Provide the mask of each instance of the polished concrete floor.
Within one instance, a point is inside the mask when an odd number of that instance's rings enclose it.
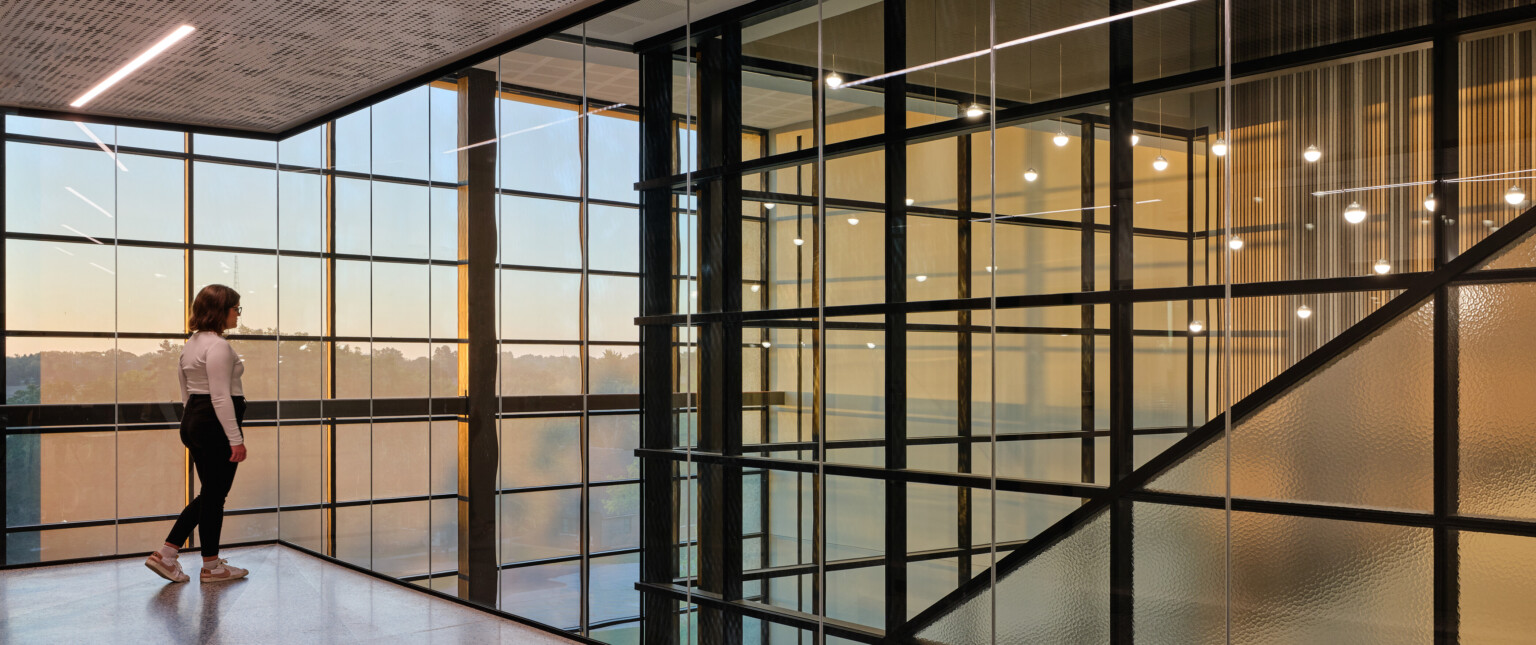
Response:
[[[570,640],[347,569],[280,545],[227,549],[222,554],[231,564],[252,570],[248,579],[203,586],[196,579],[197,553],[183,554],[183,566],[192,571],[193,581],[181,584],[167,583],[144,567],[140,558],[6,571],[0,571],[0,643],[127,643],[135,645],[158,643],[443,643],[566,644]]]

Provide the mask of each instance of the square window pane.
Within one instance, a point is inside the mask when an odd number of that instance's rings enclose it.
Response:
[[[371,300],[373,315],[372,334],[377,337],[394,338],[426,338],[429,334],[430,318],[428,284],[431,269],[427,265],[384,262],[374,262],[369,265],[373,273],[372,280],[375,291]]]
[[[277,292],[277,256],[207,251],[193,251],[193,295],[209,284],[223,284],[239,292],[243,310],[236,333],[275,333],[277,328],[276,296]]]
[[[576,340],[580,338],[579,319],[580,275],[525,271],[505,270],[501,272],[501,338],[506,339],[549,340]]]
[[[376,504],[372,505],[372,570],[395,577],[429,573],[431,540],[432,535],[429,514],[430,506],[428,501]]]
[[[501,489],[555,485],[581,482],[580,417],[500,419],[501,473]]]
[[[589,338],[594,341],[638,341],[638,331],[634,319],[639,314],[639,278],[592,275],[589,279],[590,291]]]
[[[372,498],[377,499],[425,495],[429,493],[429,455],[432,448],[428,422],[412,422],[408,423],[374,423],[371,435]]]
[[[164,405],[155,406],[151,414],[153,419],[169,422],[179,422],[181,416],[171,405],[180,400],[180,389],[177,374],[181,352],[184,344],[181,340],[152,340],[120,338],[117,342],[116,366],[117,380],[117,400],[126,403],[159,403]]]
[[[279,163],[285,166],[297,166],[307,168],[322,168],[325,162],[326,125],[321,125],[278,142]]]
[[[193,206],[194,212],[193,239],[196,243],[254,248],[273,248],[276,244],[277,183],[276,170],[268,168],[255,168],[216,163],[198,162],[194,166]]]
[[[501,107],[498,130],[502,133],[499,187],[539,193],[572,196],[580,195],[581,164],[576,106],[562,102],[502,94],[511,99],[498,102]],[[503,67],[503,77],[508,71]]]
[[[639,484],[624,484],[590,488],[592,497],[589,511],[589,523],[592,552],[639,547]]]
[[[634,209],[595,205],[590,205],[589,210],[590,269],[597,270],[639,272],[639,212]]]
[[[114,361],[114,344],[112,339],[16,337],[7,339],[6,378],[7,402],[11,404],[114,403],[116,394],[112,378]]]
[[[375,180],[372,184],[372,255],[386,257],[416,258],[425,259],[429,256],[431,235],[430,204],[431,188]]]
[[[589,418],[589,476],[592,482],[615,480],[636,479],[640,476],[639,461],[633,451],[639,447],[639,417],[635,415],[597,415]]]
[[[372,398],[423,398],[429,396],[430,367],[428,357],[430,345],[426,343],[374,343],[372,350]]]
[[[574,628],[579,627],[581,583],[579,562],[570,562],[508,569],[500,572],[500,594],[501,610],[560,628]]]
[[[6,240],[6,325],[9,330],[86,331],[112,331],[115,312],[115,246]],[[67,298],[56,297],[64,293],[72,294]]]
[[[572,555],[579,551],[580,513],[580,489],[501,494],[499,511],[501,528],[500,561],[508,563]]]
[[[639,348],[635,346],[601,346],[593,345],[588,347],[589,357],[590,394],[634,394],[639,392]]]
[[[98,150],[88,150],[12,142],[6,142],[5,190],[6,231],[82,236],[115,237],[116,176],[113,159]]]
[[[119,155],[119,161],[132,171],[117,173],[116,189],[117,237],[124,239],[181,242],[185,236],[185,164],[182,160],[132,155]],[[104,208],[111,210],[111,206],[103,204]]]
[[[123,246],[118,248],[116,269],[119,306],[116,313],[117,332],[154,332],[179,333],[186,330],[184,282],[184,251]]]
[[[281,248],[302,251],[324,251],[326,197],[324,176],[316,172],[280,172],[279,177],[279,243]]]
[[[581,268],[581,256],[579,220],[580,206],[577,202],[571,202],[510,196],[502,196],[500,201],[501,209],[501,229],[500,264],[565,268]]]
[[[581,394],[579,347],[572,345],[503,345],[501,353],[500,396],[565,395]]]
[[[428,90],[424,85],[371,106],[372,173],[376,175],[422,179],[428,176],[429,153],[427,144],[429,135],[427,115],[428,107]]]

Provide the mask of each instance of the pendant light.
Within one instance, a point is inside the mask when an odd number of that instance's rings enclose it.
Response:
[[[844,81],[842,77],[835,72],[830,72],[825,78],[825,83],[829,88],[836,89],[840,87]]]
[[[986,110],[977,103],[973,103],[968,106],[965,112],[965,115],[970,118],[980,117],[986,114]]]
[[[800,238],[795,238],[793,241],[794,245],[799,246],[803,246],[804,242],[804,240]]]
[[[1244,246],[1244,240],[1239,236],[1234,235],[1229,241],[1228,244],[1229,248],[1234,251],[1241,250]]]
[[[849,217],[847,221],[848,221],[849,225],[856,226],[860,220],[856,217]]]
[[[1305,150],[1302,157],[1308,162],[1316,162],[1321,158],[1322,154],[1320,150],[1314,145],[1309,145]]]
[[[1156,172],[1163,172],[1169,167],[1168,161],[1160,152],[1151,164]],[[1163,122],[1163,98],[1160,94],[1158,97],[1158,112],[1157,133],[1160,140]],[[1162,39],[1159,37],[1157,46],[1158,66],[1158,77],[1161,78],[1163,73],[1162,48],[1161,50]],[[1165,33],[1161,31],[1162,17],[1159,13],[1158,21],[1159,29],[1159,33]]]
[[[1031,167],[1024,172],[1023,177],[1027,182],[1035,182],[1038,178],[1038,174],[1035,169]]]
[[[1312,314],[1312,309],[1304,304],[1297,308],[1296,315],[1303,320],[1308,319]]]
[[[765,349],[771,348],[772,344],[768,341],[762,341],[761,343],[761,347]]]
[[[920,283],[924,282],[928,279],[926,275],[919,275],[915,277],[915,280]]]
[[[1505,193],[1504,198],[1507,203],[1512,206],[1518,206],[1526,200],[1526,194],[1516,185],[1512,185],[1509,190]]]
[[[1346,221],[1352,224],[1358,224],[1362,222],[1366,219],[1367,213],[1365,209],[1357,202],[1352,202],[1345,210],[1343,214]]]
[[[1154,170],[1161,172],[1167,169],[1169,163],[1163,155],[1159,154],[1152,163]]]
[[[1222,157],[1226,155],[1228,150],[1228,147],[1224,139],[1218,138],[1215,143],[1211,147],[1211,151],[1215,156]]]
[[[1062,129],[1059,129],[1057,134],[1053,138],[1054,145],[1058,147],[1064,147],[1068,144],[1070,139]]]
[[[1436,197],[1432,194],[1424,200],[1423,204],[1426,210],[1430,212],[1435,212],[1437,205]]]
[[[1198,320],[1194,320],[1189,323],[1188,327],[1190,332],[1196,334],[1200,333],[1204,330],[1204,326],[1202,321]]]
[[[1139,144],[1139,135],[1133,133],[1131,136],[1131,146],[1134,147]]]
[[[763,205],[765,209],[772,210],[776,207],[776,203],[766,203]]]
[[[1391,264],[1384,258],[1382,259],[1378,259],[1373,266],[1373,269],[1376,274],[1383,275],[1389,273],[1391,270]]]

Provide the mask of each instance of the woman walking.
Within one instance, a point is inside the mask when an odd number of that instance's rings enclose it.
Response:
[[[186,343],[180,359],[179,378],[184,409],[180,431],[181,441],[189,451],[202,486],[199,495],[184,508],[161,548],[148,556],[145,566],[171,582],[185,582],[190,579],[178,562],[178,548],[188,540],[194,527],[198,527],[203,561],[199,580],[204,583],[240,579],[249,573],[218,557],[224,505],[238,465],[247,458],[241,425],[246,408],[241,383],[244,365],[222,333],[238,325],[240,294],[225,285],[214,284],[204,287],[194,300],[189,326],[193,333]]]

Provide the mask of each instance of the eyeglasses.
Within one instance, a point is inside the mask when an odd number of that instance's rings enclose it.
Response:
[[[243,314],[243,307],[241,306],[235,306],[237,307],[233,307],[237,312],[238,313]]]

